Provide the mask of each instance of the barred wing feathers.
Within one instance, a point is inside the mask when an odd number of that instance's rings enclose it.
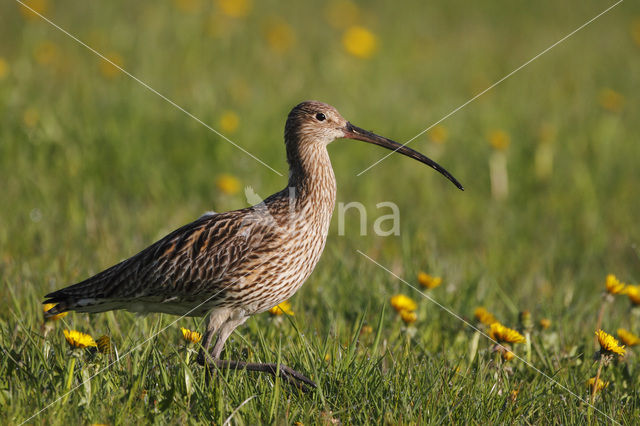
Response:
[[[226,289],[231,288],[251,272],[247,269],[260,257],[252,253],[277,243],[278,233],[273,231],[273,224],[250,208],[205,216],[176,230],[137,254],[79,283],[48,294],[44,303],[58,303],[55,307],[47,312],[48,316],[71,310],[82,312],[102,312],[115,309],[125,309],[144,312],[162,312],[176,314],[203,315],[211,306],[224,301]],[[187,311],[208,298],[208,304],[192,312]]]

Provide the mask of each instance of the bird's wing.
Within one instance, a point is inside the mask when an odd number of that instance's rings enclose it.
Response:
[[[69,310],[75,310],[96,312],[112,309],[114,301],[128,301],[132,303],[139,301],[169,302],[200,295],[216,294],[240,279],[247,261],[256,258],[255,253],[279,239],[272,222],[255,213],[252,208],[240,210],[205,216],[178,229],[134,256],[99,273],[81,282],[46,295],[46,303],[58,303],[46,314],[51,315]]]

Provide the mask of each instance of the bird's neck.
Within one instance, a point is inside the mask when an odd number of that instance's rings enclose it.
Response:
[[[329,219],[335,205],[336,191],[336,181],[326,146],[318,144],[296,144],[296,146],[288,146],[287,155],[290,168],[288,185],[289,191],[293,191],[299,208],[310,208],[321,210],[329,214]]]

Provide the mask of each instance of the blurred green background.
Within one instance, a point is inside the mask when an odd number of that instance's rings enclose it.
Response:
[[[301,100],[316,99],[332,104],[351,122],[401,142],[408,140],[614,3],[603,1],[386,2],[310,2],[177,0],[154,2],[84,2],[31,0],[27,4],[283,174],[277,175],[13,1],[0,4],[0,281],[6,295],[0,314],[2,347],[20,354],[26,330],[39,334],[42,295],[111,266],[208,210],[223,211],[247,206],[242,188],[250,185],[263,198],[285,186],[287,169],[282,138],[286,113]],[[361,316],[373,325],[391,295],[401,292],[421,297],[355,251],[361,250],[412,283],[420,269],[443,277],[444,284],[433,297],[467,318],[482,303],[514,326],[520,309],[553,319],[563,347],[590,347],[605,274],[614,273],[627,284],[640,282],[640,166],[640,79],[640,5],[627,0],[411,143],[412,147],[433,157],[461,181],[467,191],[461,192],[432,170],[396,154],[360,176],[355,175],[386,154],[382,149],[343,139],[329,146],[338,184],[338,202],[361,201],[369,211],[368,236],[360,236],[356,212],[346,213],[346,236],[338,236],[335,217],[324,255],[312,277],[292,300],[300,333],[316,331],[320,339],[345,340]],[[464,357],[463,324],[422,300],[414,343],[429,353],[458,342]],[[400,237],[373,236],[373,221],[389,211],[375,207],[386,200],[400,207]],[[117,322],[138,328],[128,332],[131,343],[140,341],[153,329],[156,318],[117,313]],[[113,316],[69,315],[70,325],[99,334],[113,329]],[[625,299],[606,315],[604,325],[613,331],[622,323],[640,333],[637,316],[631,321]],[[12,408],[15,422],[30,411],[19,404],[34,391],[5,388],[1,403]],[[341,420],[359,423],[395,410],[362,405]],[[239,332],[250,342],[271,322],[263,315]],[[221,403],[207,420],[221,423],[234,408]],[[385,341],[401,331],[391,313],[385,320]],[[269,345],[294,329],[269,331]],[[322,417],[298,401],[309,422]],[[402,422],[420,419],[412,414],[384,419]],[[254,421],[272,421],[276,418],[256,411]],[[281,352],[295,358],[287,341]],[[6,364],[1,371],[10,379],[13,370]],[[471,411],[454,420],[474,419]],[[353,395],[336,404],[345,408]],[[73,412],[70,419],[89,419]]]

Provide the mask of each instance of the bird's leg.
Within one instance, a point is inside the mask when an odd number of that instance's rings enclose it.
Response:
[[[229,310],[223,309],[219,309],[211,312],[208,319],[207,328],[198,354],[197,361],[200,365],[205,365],[205,359],[208,353],[208,349],[211,344],[213,338],[221,327],[228,319],[231,314]]]
[[[211,357],[207,357],[206,361],[207,365],[212,364],[221,369],[243,370],[265,372],[279,376],[295,387],[299,387],[304,391],[308,390],[304,385],[313,388],[317,387],[315,383],[300,373],[285,365],[278,365],[274,363],[251,363],[242,361],[224,360],[220,358],[224,344],[233,331],[240,325],[246,321],[247,317],[230,319],[220,327],[217,339],[211,354]],[[300,386],[300,381],[304,384]],[[201,360],[205,361],[204,356]],[[206,365],[203,361],[201,364]],[[199,363],[201,358],[198,358]]]
[[[214,360],[219,360],[222,352],[225,342],[235,329],[246,321],[249,317],[244,316],[237,318],[230,318],[223,324],[218,333],[217,339],[213,349],[211,355]]]
[[[221,369],[226,368],[236,370],[242,370],[264,372],[279,376],[295,387],[298,387],[305,392],[309,390],[305,385],[312,388],[317,388],[316,384],[305,376],[293,369],[283,364],[269,363],[250,363],[241,361],[225,360],[217,359],[213,361],[217,367]],[[304,385],[300,386],[300,382],[304,383]]]

